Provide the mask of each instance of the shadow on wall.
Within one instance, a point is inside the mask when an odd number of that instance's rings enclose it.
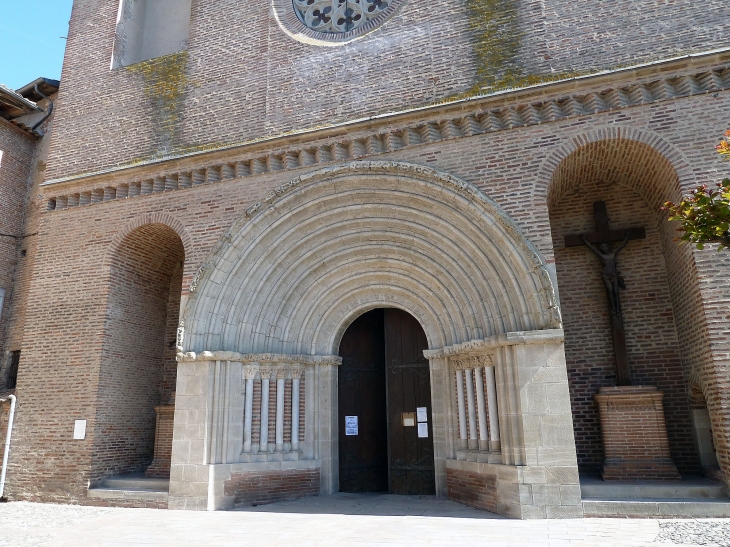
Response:
[[[626,139],[614,139],[590,143],[573,152],[560,163],[553,174],[548,198],[558,281],[565,329],[565,343],[577,453],[580,467],[585,471],[599,469],[604,459],[598,410],[593,398],[600,387],[617,385],[607,299],[601,278],[601,265],[586,247],[565,248],[564,235],[595,231],[592,202],[605,200],[612,229],[642,226],[646,228],[646,239],[630,241],[617,260],[627,288],[621,294],[631,374],[634,384],[656,386],[665,393],[664,405],[672,457],[682,473],[697,473],[699,463],[694,439],[687,384],[691,369],[701,366],[702,326],[696,323],[702,315],[702,304],[697,285],[697,275],[691,249],[676,245],[674,227],[668,224],[660,211],[661,203],[679,194],[680,184],[676,171],[666,158],[649,145]]]
[[[155,407],[161,404],[173,404],[176,374],[175,350],[175,334],[178,322],[184,253],[182,241],[174,230],[163,224],[146,224],[129,233],[114,252],[112,259],[103,353],[101,365],[91,478],[92,482],[108,476],[144,470],[152,462],[155,437]]]

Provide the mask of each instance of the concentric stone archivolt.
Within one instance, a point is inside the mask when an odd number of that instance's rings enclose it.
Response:
[[[219,243],[197,278],[197,290],[190,296],[183,319],[188,327],[183,341],[186,349],[220,348],[255,353],[336,354],[342,331],[358,314],[375,307],[398,307],[414,315],[423,325],[432,348],[504,332],[543,329],[561,325],[550,280],[541,257],[499,207],[470,184],[426,167],[392,162],[353,162],[298,177],[258,201]]]

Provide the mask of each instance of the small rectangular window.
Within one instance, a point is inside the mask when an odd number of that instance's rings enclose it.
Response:
[[[21,350],[10,352],[9,361],[9,365],[5,383],[7,389],[15,389],[17,384],[17,379]]]
[[[112,69],[187,50],[191,10],[191,0],[120,0],[112,64]]]
[[[1,317],[3,312],[4,306],[5,292],[6,292],[4,288],[0,288],[0,317]]]

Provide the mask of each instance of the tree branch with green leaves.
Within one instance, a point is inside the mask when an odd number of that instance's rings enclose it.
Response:
[[[676,221],[681,224],[677,231],[681,233],[680,241],[693,244],[699,249],[703,249],[705,244],[712,243],[720,244],[718,250],[730,248],[730,178],[725,178],[713,188],[707,185],[699,186],[688,195],[683,197],[680,203],[666,202],[661,210],[669,212],[669,221]],[[722,140],[716,147],[717,152],[726,158],[730,160],[730,130],[728,130]]]

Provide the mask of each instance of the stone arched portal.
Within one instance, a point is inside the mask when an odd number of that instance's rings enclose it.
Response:
[[[192,282],[179,337],[179,364],[170,506],[204,506],[211,509],[238,503],[266,502],[264,492],[252,497],[252,473],[273,472],[270,480],[287,482],[287,473],[295,473],[298,484],[319,482],[317,493],[337,490],[337,346],[346,328],[360,313],[378,307],[397,307],[413,315],[423,327],[429,343],[438,494],[456,497],[466,488],[458,483],[471,472],[496,484],[497,497],[480,505],[516,516],[549,516],[549,502],[538,501],[525,510],[516,489],[526,465],[566,467],[569,485],[578,488],[559,315],[551,281],[542,258],[506,214],[474,186],[429,168],[393,162],[353,162],[298,177],[254,204],[221,240]],[[177,476],[208,476],[196,484],[175,480]],[[189,438],[194,425],[200,425],[201,438]],[[560,506],[561,478],[554,484]],[[546,402],[528,411],[527,405],[539,400]],[[551,418],[541,426],[540,414]],[[492,466],[510,465],[509,472]]]
[[[407,164],[384,162],[353,162],[297,178],[254,205],[223,239],[195,280],[185,315],[185,351],[222,350],[252,352],[332,354],[347,322],[365,308],[392,303],[407,310],[422,321],[432,347],[440,347],[505,332],[559,327],[559,318],[548,273],[540,256],[504,212],[472,185],[428,168]]]

